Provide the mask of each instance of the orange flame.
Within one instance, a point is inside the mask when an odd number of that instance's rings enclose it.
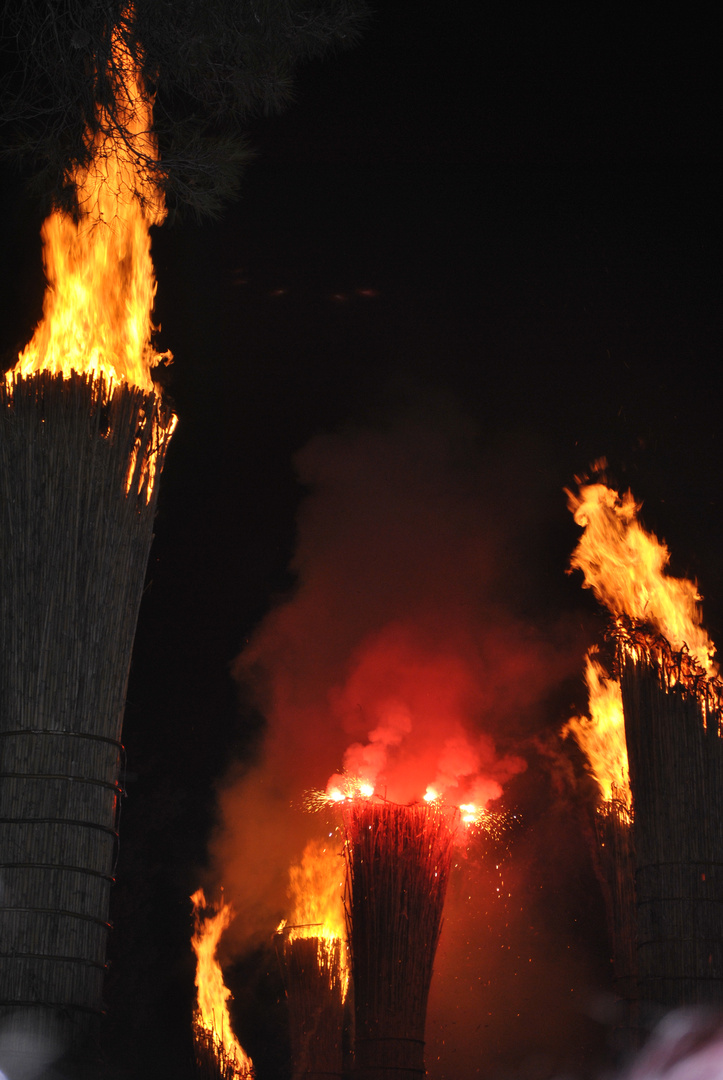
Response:
[[[331,946],[339,940],[341,944],[342,996],[346,997],[349,979],[349,962],[346,944],[346,928],[343,898],[345,867],[341,852],[330,841],[312,840],[307,843],[300,863],[290,866],[288,894],[292,907],[288,921],[284,921],[279,928],[287,933],[290,940],[297,938],[317,938],[318,942],[320,969],[326,969],[332,952]]]
[[[577,495],[567,490],[569,508],[584,531],[571,558],[571,567],[583,570],[585,587],[592,588],[598,600],[608,607],[615,619],[618,644],[625,654],[639,660],[642,654],[653,657],[656,662],[665,660],[667,650],[688,655],[694,669],[689,680],[686,665],[667,666],[666,673],[671,682],[679,681],[699,693],[697,678],[701,671],[710,687],[719,670],[714,658],[715,646],[701,624],[701,597],[694,581],[673,577],[666,572],[670,557],[668,548],[642,526],[638,518],[640,507],[630,491],[622,496],[602,482],[581,485]],[[588,653],[586,665],[590,717],[572,717],[563,732],[572,734],[588,758],[590,771],[599,783],[604,802],[618,801],[630,814],[632,807],[621,690],[617,681],[609,676],[599,662]]]
[[[718,668],[713,659],[715,647],[701,624],[700,596],[695,582],[670,576],[665,572],[670,558],[668,548],[642,527],[637,516],[640,508],[629,490],[623,497],[603,483],[580,485],[578,496],[568,491],[568,503],[576,522],[585,529],[571,558],[571,566],[583,570],[585,587],[592,588],[598,600],[605,604],[616,618],[625,616],[639,624],[647,624],[665,638],[675,653],[685,648],[707,677],[716,677]]]
[[[117,27],[114,32],[111,61],[117,109],[123,131],[116,127],[105,109],[99,105],[97,135],[85,134],[92,156],[87,168],[77,168],[70,178],[77,190],[80,217],[77,223],[67,214],[55,210],[43,224],[44,262],[47,281],[43,318],[7,380],[45,370],[68,377],[71,371],[102,377],[108,385],[121,380],[147,391],[153,390],[150,369],[161,359],[151,347],[152,309],[156,288],[150,252],[150,224],[160,224],[165,216],[163,196],[143,162],[157,160],[157,147],[152,131],[152,100],[140,78],[138,67]]]
[[[572,717],[563,730],[563,734],[572,734],[587,758],[589,770],[599,785],[604,802],[618,801],[630,814],[632,807],[632,795],[630,786],[621,689],[618,682],[607,675],[602,665],[593,655],[594,649],[587,653],[585,675],[589,699],[589,717]]]
[[[204,918],[202,912],[206,905],[204,892],[199,888],[191,898],[194,908],[194,933],[192,939],[192,946],[197,958],[197,967],[195,984],[197,988],[197,1008],[194,1020],[195,1027],[210,1037],[218,1057],[222,1057],[225,1064],[231,1064],[239,1078],[252,1075],[252,1062],[233,1035],[227,1004],[230,992],[224,983],[221,969],[216,957],[216,952],[221,935],[235,916],[230,905],[222,903],[214,914]]]

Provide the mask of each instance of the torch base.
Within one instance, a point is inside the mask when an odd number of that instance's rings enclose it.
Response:
[[[423,1040],[396,1036],[380,1036],[367,1038],[357,1038],[355,1046],[355,1060],[354,1077],[358,1080],[399,1080],[403,1077],[413,1080],[417,1077],[421,1080],[425,1077],[424,1054],[425,1045]]]

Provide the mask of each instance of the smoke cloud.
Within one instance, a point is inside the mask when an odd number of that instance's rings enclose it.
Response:
[[[248,930],[266,928],[270,911],[284,908],[287,866],[300,855],[315,821],[300,810],[305,790],[325,788],[342,769],[376,783],[392,799],[403,802],[421,798],[430,785],[456,802],[497,799],[509,778],[526,768],[518,743],[539,727],[541,704],[559,681],[578,667],[579,657],[561,623],[539,625],[524,616],[526,576],[510,555],[525,534],[534,546],[535,499],[520,497],[520,478],[530,470],[513,452],[501,472],[502,454],[481,455],[479,433],[457,408],[445,402],[441,407],[422,404],[391,422],[319,436],[299,452],[295,464],[306,495],[299,510],[297,547],[292,566],[297,588],[271,611],[235,662],[234,674],[269,722],[261,766],[241,777],[232,770],[221,792],[222,825],[213,848],[220,875]]]

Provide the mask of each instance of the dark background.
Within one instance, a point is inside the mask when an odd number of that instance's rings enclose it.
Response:
[[[260,720],[239,704],[229,665],[275,598],[290,588],[296,511],[302,496],[291,458],[315,434],[403,409],[416,395],[454,401],[477,425],[483,451],[510,451],[540,511],[531,558],[537,581],[531,603],[579,612],[582,638],[603,627],[589,596],[563,573],[577,535],[561,490],[601,455],[607,455],[614,478],[644,501],[644,522],[669,542],[675,572],[698,578],[705,600],[705,621],[717,641],[723,632],[720,472],[719,114],[711,27],[691,12],[610,15],[582,5],[566,13],[510,5],[494,9],[388,2],[371,17],[361,47],[301,72],[296,103],[284,116],[253,122],[248,137],[256,152],[236,201],[217,224],[169,223],[154,235],[161,345],[176,356],[167,387],[180,418],[162,481],[157,524],[131,675],[124,735],[127,763],[104,1050],[124,1076],[186,1076],[193,983],[188,895],[201,883],[215,807],[214,786],[234,758],[250,754],[263,728]],[[526,858],[539,866],[538,918],[557,925],[560,949],[581,951],[588,985],[610,989],[602,907],[582,830],[547,815],[548,834],[527,841]],[[0,344],[7,366],[32,332],[42,301],[38,211],[17,176],[4,172]],[[270,950],[240,959],[230,971],[242,1038],[259,1064],[259,1080],[283,1076],[281,989]],[[503,1047],[478,1065],[486,1076],[553,1076],[562,1064],[591,1069],[606,1043],[604,1024],[589,1016],[568,1059],[564,1033],[544,1059]],[[549,783],[530,770],[527,817],[554,802]],[[562,899],[555,890],[555,862],[580,864],[576,891]],[[563,687],[548,711],[551,731],[566,719],[578,687]],[[535,994],[521,1006],[504,984],[497,1012],[535,1015]]]

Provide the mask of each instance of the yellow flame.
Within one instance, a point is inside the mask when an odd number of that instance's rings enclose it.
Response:
[[[326,793],[317,793],[323,803],[341,803],[350,799],[363,798],[373,798],[375,794],[375,788],[374,784],[357,776],[346,774],[334,774],[327,785]]]
[[[121,380],[150,392],[153,388],[150,370],[161,358],[152,351],[152,309],[156,288],[150,252],[150,224],[160,224],[165,216],[164,200],[144,162],[157,159],[157,148],[152,131],[152,101],[141,80],[138,68],[117,26],[113,38],[111,63],[118,115],[123,131],[116,128],[106,110],[98,106],[98,133],[86,135],[92,155],[88,168],[78,168],[70,178],[77,190],[80,215],[77,223],[67,214],[55,210],[43,224],[44,263],[48,286],[45,293],[43,318],[7,380],[44,370],[67,376],[73,371],[104,377],[107,385]]]
[[[345,998],[349,979],[349,960],[346,945],[346,927],[343,900],[345,866],[340,850],[329,841],[312,840],[307,843],[300,862],[290,867],[288,893],[292,906],[285,926],[290,940],[297,938],[318,938],[319,960],[321,969],[328,967],[331,945],[337,941],[341,942],[342,992]]]
[[[590,772],[597,781],[604,801],[619,800],[630,812],[632,804],[621,689],[619,683],[608,675],[591,650],[586,657],[585,674],[589,700],[589,717],[572,717],[563,730],[563,734],[572,734],[586,757]]]
[[[467,804],[460,804],[458,808],[460,812],[462,823],[468,825],[481,823],[485,815],[485,810],[471,803]]]
[[[221,1047],[227,1059],[231,1061],[239,1076],[251,1073],[252,1063],[233,1034],[227,1004],[230,992],[224,983],[221,969],[215,954],[221,936],[232,920],[234,914],[230,905],[222,903],[214,914],[204,918],[202,912],[206,902],[203,890],[199,888],[191,898],[194,908],[194,933],[192,939],[192,946],[197,958],[197,967],[195,984],[197,988],[197,1005],[196,1024],[212,1035],[214,1044]]]
[[[571,558],[571,566],[583,570],[586,586],[593,589],[597,598],[617,617],[625,615],[636,622],[650,624],[676,652],[686,646],[691,656],[709,677],[717,675],[717,666],[713,660],[715,648],[701,624],[700,596],[694,582],[669,576],[666,571],[670,556],[667,547],[642,527],[638,519],[639,506],[629,490],[623,497],[603,483],[581,485],[578,496],[568,491],[568,503],[576,522],[585,529]]]

